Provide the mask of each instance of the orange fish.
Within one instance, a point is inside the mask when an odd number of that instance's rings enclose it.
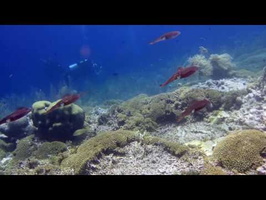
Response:
[[[187,68],[180,67],[177,72],[172,75],[166,82],[160,85],[160,87],[163,87],[172,82],[175,80],[179,79],[178,78],[182,79],[180,78],[185,78],[192,75],[193,74],[198,70],[198,67],[196,66],[192,66],[188,67],[185,67]]]
[[[51,112],[60,107],[62,107],[70,104],[73,103],[79,99],[84,93],[80,93],[82,94],[75,94],[69,95],[69,94],[64,96],[62,99],[48,110],[47,109],[46,114],[50,113]]]
[[[208,105],[212,103],[207,99],[202,99],[204,100],[194,101],[192,102],[188,108],[186,108],[186,110],[178,117],[177,122],[179,122],[185,117],[188,115],[189,115],[194,112],[196,112],[202,109]]]
[[[155,40],[149,43],[151,45],[152,45],[159,42],[166,40],[175,38],[181,34],[181,32],[179,31],[171,31],[173,32],[169,32],[164,34]]]
[[[31,108],[22,107],[20,108],[19,108],[15,111],[9,115],[0,120],[0,125],[6,123],[10,122],[15,121],[23,117],[28,114],[31,110]]]

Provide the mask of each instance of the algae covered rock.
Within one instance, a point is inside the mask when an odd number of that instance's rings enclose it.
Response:
[[[32,106],[33,110],[32,111],[32,118],[34,126],[38,128],[37,133],[41,138],[44,138],[50,140],[65,140],[73,138],[73,133],[77,130],[83,128],[85,117],[85,112],[77,105],[73,104],[59,108],[50,113],[46,114],[46,110],[48,109],[57,103],[57,101],[52,103],[48,101],[37,101]]]
[[[244,130],[242,131],[238,131],[227,136],[225,139],[218,143],[216,147],[214,148],[213,157],[216,160],[224,167],[230,170],[236,170],[239,172],[245,172],[250,169],[254,166],[259,166],[263,158],[261,154],[264,149],[265,151],[266,145],[266,133],[256,130]]]
[[[17,146],[14,152],[13,151],[14,159],[15,160],[23,160],[31,156],[33,152],[37,149],[37,147],[33,140],[34,140],[34,135],[30,135],[30,136],[24,138],[18,141]]]
[[[4,156],[5,158],[7,154],[6,153],[4,150],[0,149],[0,160],[4,158]]]
[[[28,135],[30,135],[34,133],[35,129],[34,125],[33,127],[30,118],[31,114],[30,113],[25,116],[17,120],[7,123],[4,124],[0,126],[0,132],[1,132],[8,137],[4,140],[6,140],[10,142],[14,142],[18,139],[20,139]]]
[[[4,150],[5,151],[10,151],[14,150],[15,145],[12,143],[7,143],[4,141],[0,139],[0,149]]]
[[[67,146],[62,142],[55,141],[53,142],[46,142],[41,145],[34,153],[35,157],[39,159],[43,159],[48,158],[59,153],[67,150]]]

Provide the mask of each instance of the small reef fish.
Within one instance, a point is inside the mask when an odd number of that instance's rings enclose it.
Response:
[[[190,114],[198,111],[202,109],[208,105],[212,103],[207,99],[204,99],[202,100],[197,101],[197,100],[192,102],[190,106],[178,117],[177,122],[179,122],[185,117],[188,115],[190,115]]]
[[[79,94],[73,94],[69,95],[71,94],[66,95],[57,103],[48,110],[46,111],[46,115],[47,114],[55,110],[56,109],[70,104],[73,103],[79,99],[83,93]]]
[[[15,111],[9,115],[0,120],[0,125],[6,123],[10,122],[15,121],[23,117],[28,114],[31,110],[31,108],[21,107],[19,108]]]
[[[184,67],[179,68],[177,72],[170,77],[166,82],[160,85],[160,87],[163,87],[172,82],[175,80],[188,77],[195,73],[198,69],[198,67],[196,66],[189,66],[191,67],[182,68]]]
[[[155,40],[149,43],[151,45],[152,45],[159,42],[166,40],[175,38],[181,34],[181,32],[179,31],[171,31],[173,32],[169,32],[164,34]]]

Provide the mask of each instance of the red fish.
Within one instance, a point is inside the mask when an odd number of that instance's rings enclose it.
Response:
[[[181,34],[181,32],[179,31],[171,31],[173,32],[169,32],[164,34],[155,40],[149,43],[151,45],[152,45],[161,41],[162,41],[175,38]]]
[[[60,101],[53,106],[47,111],[46,112],[47,115],[49,113],[60,107],[62,107],[70,104],[73,103],[79,99],[84,93],[80,93],[82,94],[75,94],[69,95],[69,94],[64,96]]]
[[[9,115],[0,120],[0,125],[6,123],[10,122],[15,121],[23,117],[28,114],[31,110],[31,108],[22,107],[20,108],[19,108],[15,111]]]
[[[178,117],[177,122],[180,122],[185,116],[189,115],[193,112],[196,112],[202,109],[208,105],[212,103],[207,99],[202,99],[204,100],[194,101],[193,101],[189,107]]]
[[[182,68],[184,67],[179,68],[177,72],[170,77],[166,82],[160,85],[160,87],[163,87],[172,82],[175,80],[179,79],[178,78],[182,79],[180,78],[185,78],[192,75],[193,74],[198,70],[198,67],[194,66],[189,66],[191,67]]]

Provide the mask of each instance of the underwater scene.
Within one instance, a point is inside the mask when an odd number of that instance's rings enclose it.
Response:
[[[266,25],[0,25],[0,175],[6,175],[266,175]]]

